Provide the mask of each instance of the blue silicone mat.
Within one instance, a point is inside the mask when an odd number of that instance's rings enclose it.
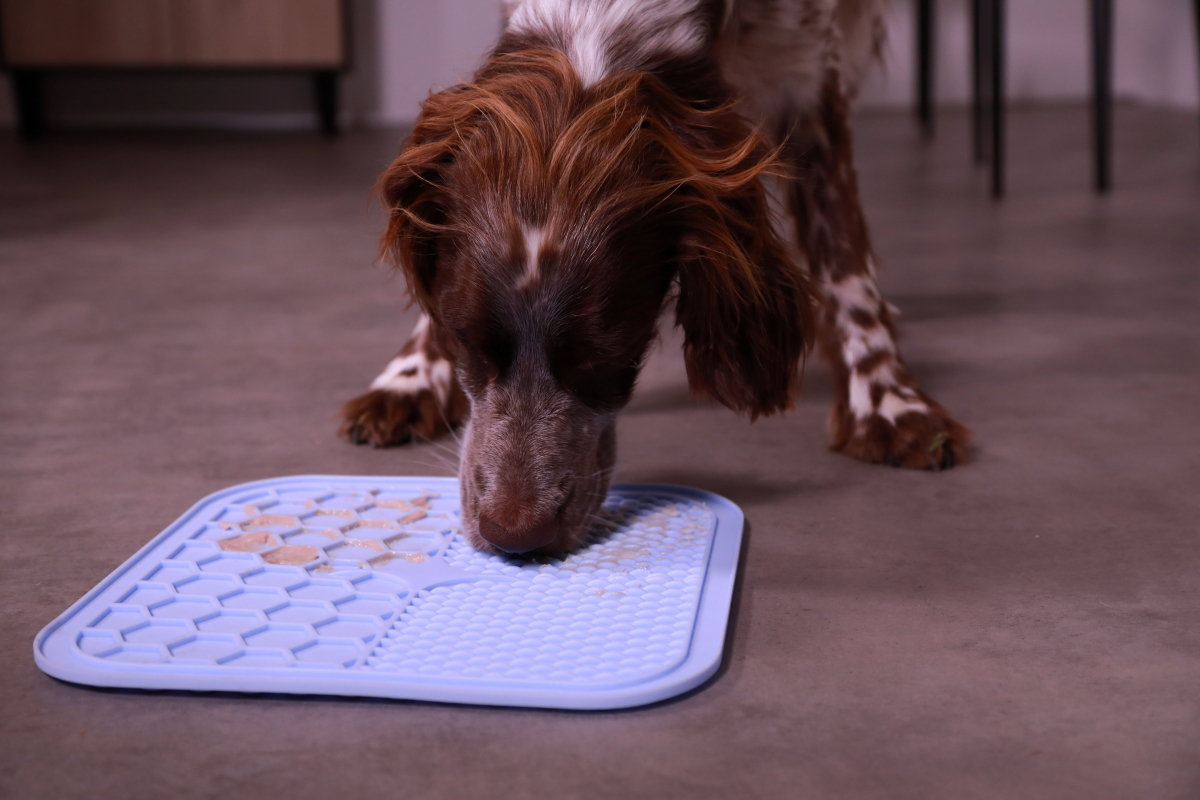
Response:
[[[564,559],[523,560],[472,550],[459,533],[458,483],[452,478],[296,476],[233,486],[203,499],[38,634],[34,643],[35,658],[42,671],[64,680],[98,686],[368,696],[496,705],[586,709],[622,708],[654,702],[688,691],[713,675],[720,663],[744,525],[738,506],[717,495],[680,486],[613,485],[586,546]]]

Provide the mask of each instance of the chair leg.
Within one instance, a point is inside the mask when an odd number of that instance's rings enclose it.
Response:
[[[918,116],[923,133],[927,136],[933,136],[935,125],[934,92],[934,72],[936,63],[935,0],[916,0],[917,66],[917,104]]]
[[[1200,68],[1200,0],[1194,0],[1194,19],[1196,27],[1197,41],[1197,64]]]
[[[13,70],[12,77],[19,135],[23,141],[30,142],[43,138],[46,130],[44,95],[44,73],[34,70]]]
[[[338,96],[337,72],[330,70],[322,70],[314,73],[314,87],[321,132],[327,136],[335,136],[338,132]]]
[[[991,9],[990,20],[991,89],[992,157],[992,193],[995,198],[1002,198],[1005,193],[1005,110],[1005,76],[1006,22],[1005,0],[990,0]]]
[[[976,164],[983,164],[986,160],[986,138],[985,134],[986,118],[984,102],[985,82],[984,25],[985,27],[983,0],[971,0],[971,98],[972,144],[973,157]]]
[[[1101,194],[1109,193],[1112,183],[1111,171],[1112,155],[1112,71],[1113,9],[1112,0],[1091,0],[1092,52],[1092,104],[1095,190]]]

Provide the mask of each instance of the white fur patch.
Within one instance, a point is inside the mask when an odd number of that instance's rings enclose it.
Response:
[[[444,408],[448,400],[452,377],[452,368],[450,362],[444,359],[439,359],[431,364],[428,373],[431,386],[440,405]]]
[[[527,263],[525,271],[517,284],[517,288],[523,288],[529,285],[537,279],[539,272],[539,262],[542,243],[544,236],[544,229],[525,228],[523,232]]]
[[[895,345],[888,330],[881,324],[869,329],[863,329],[856,325],[841,327],[844,336],[843,357],[846,364],[852,367],[860,362],[869,355],[878,352],[895,353]]]
[[[428,332],[430,322],[428,316],[422,315],[415,327],[410,340],[416,342],[416,351],[410,354],[398,356],[390,361],[383,371],[371,382],[371,390],[384,390],[400,394],[417,394],[424,390],[432,390],[440,403],[445,404],[448,399],[452,378],[452,369],[449,361],[442,359],[430,361],[423,352],[423,341]]]
[[[864,310],[874,314],[878,313],[880,302],[878,291],[875,286],[873,276],[869,275],[849,275],[838,281],[826,281],[825,288],[826,292],[838,301],[840,310],[847,311],[853,308]]]
[[[896,353],[895,344],[888,329],[880,322],[869,328],[864,328],[854,320],[851,312],[856,309],[868,313],[878,321],[881,310],[881,299],[870,274],[848,276],[839,281],[825,281],[825,293],[837,300],[838,308],[836,323],[843,339],[843,359],[846,366],[853,367],[868,355],[877,352]]]
[[[861,420],[870,416],[874,410],[871,398],[871,379],[855,371],[850,373],[849,384],[849,403],[851,411],[855,418]]]
[[[850,372],[848,392],[850,410],[856,419],[862,421],[873,415],[881,416],[893,425],[900,416],[909,413],[927,413],[929,409],[912,388],[899,383],[896,376],[895,363],[896,346],[889,331],[879,318],[883,310],[883,302],[875,284],[872,267],[868,264],[868,274],[848,276],[838,281],[825,281],[824,290],[839,303],[836,324],[842,337],[842,357]],[[867,356],[883,352],[891,356],[866,374],[857,367]],[[877,321],[875,325],[865,328],[855,321],[851,312],[857,310],[865,312]],[[877,408],[871,397],[873,387],[880,387],[884,390]]]
[[[415,394],[421,390],[430,388],[429,375],[429,365],[424,355],[418,352],[405,356],[399,356],[390,361],[383,371],[372,382],[370,386],[372,390],[386,390],[403,394]]]
[[[899,417],[907,413],[926,413],[930,410],[925,403],[919,400],[906,399],[891,391],[886,391],[882,398],[877,413],[894,425]]]
[[[611,47],[618,34],[624,41],[637,43],[636,59],[648,64],[665,56],[685,56],[698,52],[705,44],[706,32],[699,12],[700,0],[513,0],[509,5],[508,29],[513,32],[531,34],[550,32],[564,39],[565,52],[586,88],[602,80],[611,72]],[[636,63],[621,66],[637,67]]]

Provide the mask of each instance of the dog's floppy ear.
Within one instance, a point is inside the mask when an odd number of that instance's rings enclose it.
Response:
[[[453,162],[455,153],[461,141],[461,127],[473,113],[473,109],[461,99],[465,87],[459,86],[430,95],[422,105],[422,111],[411,136],[406,140],[399,155],[378,179],[376,189],[389,215],[388,225],[380,244],[381,255],[405,273],[411,297],[426,311],[430,311],[432,303],[431,290],[437,267],[440,237],[448,231],[446,215],[447,199],[444,183],[445,171]]]
[[[668,148],[687,182],[681,187],[683,224],[678,253],[677,323],[684,328],[684,352],[690,388],[696,395],[709,396],[736,411],[748,413],[751,419],[791,408],[802,361],[812,341],[814,326],[814,296],[807,276],[772,229],[771,214],[760,176],[783,171],[760,137],[728,107],[700,112],[699,125],[681,117],[685,127],[679,134],[680,148]]]

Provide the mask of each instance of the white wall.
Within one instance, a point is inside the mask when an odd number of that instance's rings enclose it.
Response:
[[[499,0],[376,0],[381,4],[378,34],[381,52],[379,120],[388,123],[410,122],[431,85],[446,86],[470,74],[499,31]],[[1191,0],[1118,0],[1115,4],[1115,88],[1120,99],[1188,108],[1200,108],[1195,23]],[[1089,92],[1090,60],[1088,0],[1008,0],[1008,84],[1010,100],[1017,102],[1085,102]],[[889,21],[890,35],[885,61],[863,88],[859,102],[866,107],[909,107],[913,101],[915,41],[912,0],[893,0]],[[937,94],[940,104],[964,105],[969,99],[969,0],[938,0]]]
[[[354,0],[354,69],[343,80],[343,119],[350,124],[401,124],[411,121],[431,86],[446,86],[470,75],[499,32],[500,0]],[[162,122],[192,123],[207,119],[215,125],[255,128],[305,127],[313,124],[307,86],[300,77],[280,76],[225,89],[211,79],[171,78],[178,93],[169,109],[155,108],[156,84],[92,79],[60,85],[51,99],[51,114],[81,123]],[[1195,27],[1190,0],[1117,0],[1115,82],[1120,99],[1195,109],[1200,105]],[[1087,97],[1089,77],[1087,0],[1009,0],[1009,97],[1016,102],[1084,101]],[[893,0],[886,61],[864,88],[859,102],[866,107],[909,107],[913,101],[913,0]],[[964,104],[968,98],[968,0],[938,0],[937,94],[941,104]],[[11,125],[11,103],[7,78],[0,81],[0,125]]]
[[[1200,105],[1195,24],[1190,0],[1116,0],[1115,47],[1115,90],[1121,99],[1195,109]],[[1008,87],[1010,100],[1021,102],[1083,101],[1088,97],[1090,77],[1090,50],[1087,0],[1008,0]],[[889,38],[885,68],[876,72],[861,93],[860,104],[869,107],[910,106],[914,95],[914,63],[915,41],[912,0],[893,0],[889,23]],[[955,105],[969,101],[969,0],[938,0],[937,96],[940,103]]]
[[[390,124],[409,122],[416,116],[419,102],[425,98],[433,86],[448,86],[470,77],[484,54],[495,42],[499,34],[501,15],[499,0],[379,0],[379,22],[377,32],[380,50],[379,70],[380,80],[377,121]]]

